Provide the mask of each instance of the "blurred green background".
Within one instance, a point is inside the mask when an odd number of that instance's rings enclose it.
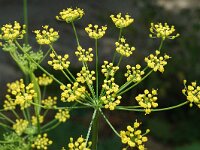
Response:
[[[159,107],[165,107],[178,104],[186,100],[181,91],[183,87],[182,81],[187,78],[188,82],[196,80],[200,84],[200,0],[128,0],[124,1],[118,0],[103,0],[99,1],[89,0],[33,0],[28,2],[29,32],[29,41],[34,48],[39,48],[34,39],[33,30],[40,29],[42,25],[48,24],[58,30],[59,30],[60,38],[55,46],[59,53],[69,53],[72,63],[71,67],[74,72],[80,69],[80,65],[73,53],[76,46],[74,35],[71,26],[64,23],[56,21],[55,17],[61,9],[72,7],[79,7],[85,9],[85,16],[79,21],[75,23],[81,40],[81,44],[85,47],[93,47],[94,43],[87,36],[84,30],[88,23],[103,25],[107,25],[108,29],[105,37],[100,42],[100,55],[102,59],[109,59],[113,52],[114,43],[118,36],[118,31],[114,26],[109,16],[120,12],[130,14],[136,21],[122,33],[128,42],[136,47],[134,54],[129,59],[123,59],[122,70],[117,76],[118,82],[122,81],[124,68],[127,63],[133,65],[137,63],[144,64],[144,57],[155,51],[159,44],[158,40],[148,38],[150,22],[166,22],[171,25],[175,25],[176,30],[181,36],[174,40],[166,40],[162,50],[172,57],[169,61],[164,74],[158,73],[154,73],[133,90],[123,97],[124,103],[128,103],[132,104],[136,95],[140,92],[147,88],[159,88]],[[143,113],[127,112],[127,113],[119,111],[111,112],[106,112],[106,114],[113,124],[118,130],[125,128],[125,126],[133,122],[136,118],[143,122],[143,127],[151,130],[147,146],[149,150],[200,150],[200,111],[195,105],[192,109],[186,106],[171,111],[154,113],[145,116]],[[80,134],[85,135],[90,121],[91,115],[90,111],[81,110],[72,112],[72,119],[58,128],[52,131],[49,135],[53,139],[54,143],[50,150],[60,149],[69,142],[69,136],[78,137]],[[4,52],[0,50],[0,69],[1,73],[0,77],[1,93],[0,98],[4,99],[6,83],[13,81],[21,77],[22,75],[17,67],[9,56]],[[0,26],[6,23],[15,21],[23,22],[23,0],[0,0]],[[102,118],[99,132],[100,136],[99,146],[99,150],[118,150],[122,146],[119,139],[115,137],[111,130]],[[59,94],[53,85],[49,93]],[[45,68],[50,68],[44,63]],[[4,132],[1,128],[0,135]],[[56,76],[61,75],[55,72]],[[42,74],[39,70],[37,74]]]

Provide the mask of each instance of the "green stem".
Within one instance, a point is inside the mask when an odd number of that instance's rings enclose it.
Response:
[[[118,39],[118,43],[120,39],[122,34],[122,28],[120,28]],[[116,50],[115,50],[112,61],[113,65],[116,57],[116,55],[117,54]]]
[[[121,54],[119,61],[117,65],[119,67],[120,64],[123,57]]]
[[[158,50],[160,51],[163,45],[164,40],[162,38],[161,40],[161,44],[160,42],[159,49]]]
[[[186,101],[177,105],[172,106],[164,108],[156,109],[151,109],[152,112],[156,112],[170,110],[181,107],[189,103],[189,101]],[[116,106],[116,108],[114,109],[119,110],[134,111],[141,112],[145,112],[145,110],[144,109],[140,109],[134,108],[136,109],[132,108],[125,108],[125,106],[123,107]]]
[[[5,127],[3,128],[13,129],[11,127],[5,124],[0,122],[0,126]]]
[[[15,110],[12,110],[13,113],[18,120],[20,118],[18,114],[17,114]]]
[[[54,119],[52,120],[44,125],[44,126],[41,127],[42,130],[48,127],[49,126],[50,126],[56,122],[57,122],[57,119]]]
[[[99,88],[98,90],[98,83],[99,85],[98,80],[98,62],[99,64],[98,60],[99,62],[98,57],[98,43],[96,38],[95,40],[95,44],[96,58],[96,97],[98,100],[98,92]]]
[[[86,146],[88,141],[90,135],[93,123],[94,120],[96,115],[97,110],[94,110],[90,124],[88,130],[86,138]]]
[[[51,48],[49,49],[48,50],[43,57],[39,62],[39,64],[48,56],[51,51]]]
[[[28,11],[27,4],[27,0],[23,0],[23,13],[24,23],[26,26],[26,30],[25,39],[24,39],[26,46],[28,43]]]
[[[61,124],[61,122],[57,122],[57,123],[49,128],[46,129],[42,132],[47,132],[54,129],[59,125]]]
[[[2,113],[0,113],[0,117],[1,116],[4,118],[6,118],[4,119],[11,123],[14,124],[16,122],[13,121],[5,115]]]
[[[71,23],[72,25],[75,36],[76,40],[78,46],[80,46],[78,37],[77,32],[75,27],[74,22]]]
[[[99,123],[99,110],[95,110],[97,111],[95,116],[94,119],[92,129],[92,148],[90,149],[94,150],[97,150],[98,137]]]
[[[119,133],[118,133],[112,125],[104,114],[100,108],[99,110],[100,112],[103,117],[113,131],[116,135],[120,137]]]

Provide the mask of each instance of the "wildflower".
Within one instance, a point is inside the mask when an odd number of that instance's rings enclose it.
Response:
[[[24,108],[30,107],[31,103],[33,100],[37,95],[35,91],[34,90],[33,84],[31,83],[26,86],[25,85],[22,79],[21,80],[10,83],[7,84],[8,88],[7,92],[11,94],[7,94],[6,96],[7,100],[5,100],[4,105],[4,109],[6,110],[10,110],[15,108],[15,105],[20,105],[20,107],[23,111]],[[8,106],[8,104],[11,104],[11,106]]]
[[[56,31],[52,28],[48,28],[50,27],[47,25],[41,27],[44,29],[42,31],[40,30],[35,30],[34,32],[36,35],[36,39],[38,43],[38,44],[43,45],[49,45],[55,42],[59,38],[58,31]]]
[[[85,31],[88,33],[89,37],[95,39],[99,39],[104,36],[106,29],[107,31],[107,26],[102,26],[101,29],[98,25],[94,25],[94,26],[91,24],[89,24],[88,27],[85,28]]]
[[[55,119],[58,119],[59,122],[66,122],[70,117],[69,110],[67,109],[61,110],[63,109],[59,109],[55,116]]]
[[[43,100],[42,101],[42,105],[43,103],[44,107],[49,109],[54,107],[55,106],[56,106],[57,101],[57,97],[53,97],[49,96],[49,97]]]
[[[14,125],[13,123],[13,128],[18,135],[20,135],[25,131],[28,126],[29,122],[26,120],[20,119],[16,119],[16,123]]]
[[[188,81],[184,80],[184,85],[185,87],[182,91],[182,92],[187,98],[187,99],[190,103],[190,107],[194,106],[192,105],[195,104],[200,108],[200,86],[198,86],[196,82],[191,82],[191,84],[187,86],[186,87],[186,82]]]
[[[69,55],[67,54],[65,54],[63,58],[61,55],[57,55],[57,56],[53,53],[51,53],[50,56],[52,59],[51,61],[48,61],[48,64],[52,66],[54,66],[52,67],[56,70],[60,70],[67,69],[69,67],[70,63],[70,61],[68,61]]]
[[[45,117],[40,115],[39,118],[37,118],[36,116],[32,116],[32,121],[31,119],[32,125],[37,125],[38,123],[38,119],[40,120],[39,121],[40,125],[42,122],[43,124],[44,118]]]
[[[0,39],[1,39],[8,42],[12,42],[17,39],[22,39],[23,37],[26,32],[25,30],[26,26],[25,25],[21,26],[16,20],[12,26],[12,24],[8,24],[4,25],[3,26],[1,29],[0,35]]]
[[[134,20],[133,17],[132,19],[130,15],[126,14],[125,17],[122,17],[121,13],[120,13],[116,15],[116,17],[113,15],[110,16],[112,20],[117,28],[123,28],[129,26],[132,22],[133,24]]]
[[[141,67],[138,63],[135,67],[132,67],[129,65],[126,66],[127,70],[127,72],[125,74],[126,79],[127,77],[127,81],[138,82],[142,79],[142,75],[144,75],[144,71],[139,70],[141,69]]]
[[[50,85],[53,81],[53,79],[45,74],[44,74],[36,79],[38,79],[39,86],[40,85],[41,86],[45,86]]]
[[[120,104],[120,101],[122,97],[121,96],[117,96],[117,92],[119,91],[119,87],[115,82],[114,84],[114,79],[113,77],[110,79],[105,79],[103,85],[102,84],[102,88],[105,92],[105,95],[100,98],[100,99],[104,104],[106,109],[114,110],[116,106]]]
[[[76,81],[73,85],[71,84],[67,84],[67,86],[62,85],[61,84],[60,89],[64,91],[61,94],[61,101],[66,102],[66,101],[68,102],[72,102],[77,100],[81,100],[85,98],[85,93],[87,92],[85,87],[83,86],[79,86],[81,85],[77,82]]]
[[[75,141],[74,140],[71,136],[70,141],[70,143],[68,145],[69,150],[92,150],[90,148],[92,144],[92,143],[90,140],[87,144],[86,142],[86,138],[85,140],[82,136],[80,137]]]
[[[123,38],[120,38],[119,42],[115,42],[116,47],[116,51],[123,56],[128,57],[130,56],[135,49],[135,47],[130,47],[128,43],[125,43],[126,39],[122,37]]]
[[[51,145],[53,142],[50,140],[48,138],[46,133],[42,134],[44,135],[39,134],[32,145],[31,144],[32,148],[34,148],[38,150],[42,149],[43,150],[47,150],[49,145]]]
[[[161,23],[156,23],[158,24],[151,23],[150,32],[153,33],[148,35],[152,38],[162,38],[162,40],[165,40],[166,38],[169,39],[174,39],[179,36],[181,35],[177,33],[176,35],[172,35],[173,32],[174,34],[175,30],[174,26],[171,26],[171,27],[166,23],[164,23],[164,25]]]
[[[138,148],[138,150],[144,150],[145,148],[144,144],[142,143],[147,142],[148,138],[144,135],[151,131],[148,129],[147,129],[145,134],[142,134],[142,131],[139,129],[138,128],[140,127],[141,123],[137,122],[137,120],[136,120],[133,125],[134,126],[127,126],[127,130],[125,131],[120,131],[120,134],[121,140],[123,144],[127,144],[128,147],[133,148]]]
[[[59,11],[59,16],[56,16],[56,19],[60,21],[67,21],[65,22],[70,23],[82,18],[82,17],[84,14],[84,13],[83,9],[77,8],[75,9],[69,8],[65,9],[63,9],[60,13]]]
[[[165,54],[163,58],[163,56],[158,57],[158,56],[160,53],[160,51],[156,50],[155,55],[151,54],[147,57],[145,57],[145,61],[150,69],[151,67],[156,73],[156,71],[160,71],[162,74],[164,71],[164,66],[167,65],[167,61],[165,60],[168,60],[170,57],[169,56]]]
[[[102,68],[101,70],[105,77],[108,78],[109,76],[113,77],[115,74],[118,69],[119,71],[119,67],[118,66],[114,66],[113,63],[109,63],[108,61],[104,61],[104,65],[103,63]]]
[[[156,108],[158,105],[158,103],[156,102],[158,98],[157,97],[157,90],[153,89],[152,90],[151,94],[148,89],[144,90],[144,94],[140,94],[135,98],[139,105],[145,109],[145,114],[149,114],[151,113],[151,109],[154,108]]]
[[[89,71],[86,67],[82,67],[82,69],[79,74],[78,72],[77,75],[76,81],[81,83],[85,83],[85,82],[91,85],[92,83],[93,85],[93,81],[97,78],[94,77],[95,73],[95,71]]]
[[[80,46],[78,46],[77,49],[76,53],[75,51],[76,56],[80,57],[78,59],[79,61],[88,62],[94,61],[93,60],[93,56],[95,56],[91,53],[93,49],[91,48],[90,48],[87,50],[84,49]]]

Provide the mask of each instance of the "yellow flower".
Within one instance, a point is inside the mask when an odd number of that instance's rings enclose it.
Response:
[[[186,82],[188,81],[184,80],[184,85],[185,87],[182,91],[182,92],[187,98],[187,99],[190,103],[190,107],[194,106],[193,105],[193,103],[199,107],[200,109],[200,86],[197,85],[196,82],[192,82],[190,85],[186,86]]]
[[[93,49],[91,48],[90,48],[87,50],[83,49],[80,45],[79,47],[78,45],[77,50],[75,53],[77,57],[78,55],[79,59],[77,60],[85,62],[89,62],[93,61],[93,56],[95,56],[91,53]]]
[[[70,23],[79,19],[81,19],[84,14],[84,13],[83,9],[77,8],[75,9],[69,8],[65,9],[63,9],[59,14],[59,16],[56,16],[56,19],[62,21],[67,21],[65,22]]]
[[[50,85],[53,81],[53,79],[45,74],[44,74],[36,79],[38,79],[39,86],[40,85],[41,86],[45,86]]]
[[[69,55],[67,54],[63,55],[65,56],[63,57],[60,55],[56,55],[52,52],[50,55],[50,57],[53,59],[50,61],[48,61],[48,64],[54,67],[52,68],[56,70],[60,70],[67,69],[69,67],[70,63],[70,61],[68,61]]]
[[[116,47],[116,51],[123,56],[128,57],[130,56],[135,49],[135,47],[130,47],[128,43],[124,42],[126,41],[126,39],[122,37],[123,38],[120,38],[119,42],[115,42]]]
[[[18,135],[20,135],[27,129],[29,122],[26,120],[21,119],[17,119],[15,124],[13,124],[13,128]]]
[[[127,77],[127,81],[138,82],[142,79],[142,75],[144,75],[144,71],[139,70],[141,69],[141,67],[138,63],[135,67],[132,67],[129,65],[126,66],[127,70],[127,72],[125,74],[126,79]]]
[[[31,144],[32,148],[34,148],[38,150],[41,150],[39,149],[43,150],[47,150],[49,145],[51,145],[53,142],[50,140],[48,138],[46,133],[45,132],[42,136],[40,133],[34,141],[32,145]]]
[[[95,71],[89,71],[86,67],[82,67],[82,69],[79,74],[78,72],[77,75],[76,81],[80,83],[85,83],[86,82],[88,84],[92,85],[94,80],[95,80],[94,74],[95,76]]]
[[[49,97],[43,100],[42,99],[42,103],[45,107],[45,108],[49,109],[54,107],[55,106],[56,106],[57,101],[57,97],[53,97],[49,96]]]
[[[133,17],[132,19],[130,15],[126,14],[125,17],[122,17],[121,13],[120,13],[116,15],[116,17],[113,15],[110,16],[112,20],[117,28],[123,28],[129,26],[132,22],[133,24],[134,20]]]
[[[38,44],[43,45],[49,45],[55,42],[59,38],[58,31],[56,31],[52,28],[48,28],[50,27],[47,25],[41,27],[44,29],[42,31],[40,30],[35,30],[34,32],[36,35],[36,39],[38,43]]]
[[[68,145],[69,150],[92,150],[90,148],[92,144],[92,143],[90,140],[87,144],[86,142],[86,138],[85,140],[82,136],[80,137],[75,141],[74,140],[71,136],[70,141]]]
[[[118,69],[119,71],[119,67],[118,66],[114,66],[114,64],[112,63],[107,62],[109,61],[104,61],[104,65],[103,63],[101,71],[103,73],[106,78],[111,77],[113,77],[115,74]]]
[[[151,67],[156,73],[156,71],[160,71],[162,74],[164,71],[164,66],[167,65],[167,61],[165,60],[168,60],[170,57],[169,56],[165,54],[163,58],[163,56],[158,57],[160,53],[160,51],[156,50],[155,55],[151,54],[147,57],[145,57],[145,61],[150,69]]]
[[[55,119],[58,119],[59,122],[66,122],[70,117],[69,110],[67,109],[61,110],[63,109],[59,109],[55,116]]]
[[[170,39],[174,39],[179,36],[181,35],[177,33],[176,35],[172,35],[175,31],[175,30],[174,26],[171,26],[171,27],[166,23],[164,23],[164,25],[161,23],[156,23],[158,24],[151,23],[150,32],[152,33],[148,35],[152,38],[162,38],[164,41],[166,38]]]
[[[105,26],[100,27],[97,25],[95,25],[89,24],[88,27],[85,28],[85,30],[88,34],[90,38],[97,39],[99,39],[103,37],[105,33],[105,32],[107,29],[107,27]]]
[[[76,81],[73,85],[69,84],[67,84],[67,86],[62,85],[61,84],[60,89],[64,91],[61,94],[61,101],[66,102],[66,101],[68,102],[72,102],[78,100],[83,100],[85,97],[86,92],[87,92],[85,87],[83,86],[79,86],[81,85],[77,82]]]
[[[32,125],[35,125],[36,126],[38,122],[38,120],[36,116],[32,116],[32,121],[31,119]],[[39,118],[39,122],[40,124],[43,123],[44,119],[44,116],[41,116],[40,114]]]
[[[139,128],[141,123],[137,122],[137,119],[132,126],[127,126],[127,130],[125,131],[120,131],[120,135],[122,143],[127,145],[128,147],[133,148],[137,148],[139,150],[145,150],[145,147],[143,143],[146,142],[147,142],[148,138],[144,135],[151,131],[148,129],[147,129],[145,134],[142,134],[142,132]],[[124,149],[126,149],[125,147]]]
[[[25,33],[26,33],[25,29],[26,27],[25,25],[21,26],[16,20],[12,26],[12,24],[8,24],[4,25],[3,26],[1,29],[0,39],[10,42],[11,42],[17,39],[22,39]]]
[[[144,94],[140,94],[136,97],[135,98],[139,105],[145,109],[145,115],[148,114],[152,113],[151,112],[151,109],[154,108],[158,107],[158,103],[156,102],[158,98],[157,97],[157,90],[153,89],[152,90],[150,93],[149,90],[144,90]]]

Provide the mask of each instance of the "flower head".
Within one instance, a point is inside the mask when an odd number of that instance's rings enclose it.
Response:
[[[40,115],[38,119],[36,116],[32,116],[32,121],[31,119],[32,125],[36,126],[38,123],[38,121],[41,125],[42,122],[43,124],[44,118],[45,117]],[[38,120],[39,118],[39,121]]]
[[[157,90],[153,89],[152,90],[150,93],[149,90],[144,90],[144,94],[140,94],[135,98],[139,105],[145,109],[145,114],[150,114],[151,112],[151,110],[152,108],[156,108],[158,105],[158,103],[156,102],[158,98],[157,97]]]
[[[70,141],[68,145],[69,150],[92,150],[90,148],[92,144],[92,143],[90,140],[87,144],[86,142],[86,138],[85,140],[82,136],[80,137],[75,141],[74,140],[71,136]]]
[[[135,47],[130,47],[129,44],[124,41],[126,41],[125,38],[122,37],[119,41],[120,42],[115,42],[116,47],[116,51],[123,56],[128,57],[130,56],[135,49]]]
[[[166,23],[164,23],[164,25],[161,23],[156,23],[158,24],[151,23],[150,31],[151,33],[149,36],[152,38],[162,38],[164,41],[166,38],[170,39],[174,39],[180,35],[180,34],[177,33],[176,35],[172,35],[175,31],[175,30],[174,26],[171,26],[171,27]]]
[[[51,145],[53,142],[50,140],[48,138],[46,133],[42,134],[44,135],[39,134],[34,141],[35,142],[31,145],[32,147],[33,148],[34,148],[38,150],[47,150],[49,145]]]
[[[49,97],[43,100],[42,99],[42,103],[47,109],[54,108],[52,107],[56,106],[57,102],[57,97],[53,97],[49,96]]]
[[[88,34],[90,38],[97,39],[99,39],[103,37],[105,33],[106,29],[107,31],[107,26],[105,26],[99,27],[98,25],[94,25],[94,26],[91,24],[89,24],[88,27],[85,28],[85,30]]]
[[[66,69],[69,67],[70,63],[69,59],[68,61],[69,56],[70,55],[66,54],[62,57],[61,55],[56,55],[52,52],[50,55],[50,57],[53,59],[51,61],[47,61],[49,62],[47,63],[53,67],[53,69],[57,70],[61,70]]]
[[[40,85],[41,86],[45,86],[50,85],[53,81],[53,79],[45,74],[44,74],[36,79],[38,79],[39,86]]]
[[[78,59],[78,60],[84,62],[89,62],[93,61],[93,56],[95,55],[92,54],[92,50],[94,49],[90,48],[87,50],[83,49],[81,46],[78,46],[77,49],[76,53],[75,51],[76,56],[80,57]]]
[[[125,17],[122,17],[121,13],[117,14],[116,16],[112,15],[110,16],[112,20],[117,28],[123,28],[129,26],[132,22],[133,24],[134,20],[133,17],[132,19],[130,15],[126,14]]]
[[[21,119],[17,119],[15,124],[13,124],[13,128],[18,135],[20,135],[25,131],[28,126],[29,122],[26,120]]]
[[[21,26],[16,20],[12,26],[12,24],[8,24],[4,25],[3,26],[1,29],[0,39],[5,40],[3,41],[11,42],[17,39],[22,39],[25,33],[26,33],[25,29],[26,27],[25,25]]]
[[[120,131],[120,135],[122,143],[127,145],[128,147],[133,148],[137,148],[139,150],[144,150],[145,148],[144,144],[142,143],[147,142],[148,138],[144,135],[151,131],[148,129],[147,129],[145,134],[142,134],[142,132],[139,128],[141,123],[137,122],[137,119],[132,126],[127,126],[127,130],[125,131]]]
[[[127,70],[127,72],[125,74],[126,79],[127,77],[127,81],[138,82],[142,79],[142,75],[144,75],[144,71],[139,70],[141,69],[141,67],[138,63],[135,67],[132,67],[129,65],[126,66]]]
[[[69,110],[67,109],[61,110],[63,109],[59,109],[55,116],[55,119],[58,119],[59,122],[66,122],[70,117]]]
[[[77,8],[75,9],[69,8],[65,9],[63,9],[60,13],[59,11],[59,16],[56,16],[56,19],[62,21],[67,21],[65,22],[70,23],[79,19],[81,19],[84,14],[84,13],[83,9]]]
[[[93,81],[97,78],[94,77],[95,73],[95,71],[89,71],[86,67],[82,67],[82,71],[81,69],[80,73],[77,73],[77,79],[76,77],[77,82],[81,83],[85,83],[86,81],[86,83],[91,85],[92,83],[93,85]]]
[[[48,45],[54,43],[59,38],[58,31],[56,31],[52,28],[48,28],[50,27],[47,25],[41,27],[44,29],[42,31],[40,30],[35,30],[34,32],[36,35],[36,39],[38,43],[38,44],[43,45]]]
[[[186,96],[188,101],[190,102],[190,106],[192,107],[194,103],[195,104],[200,108],[200,86],[198,86],[196,82],[192,82],[190,85],[186,86],[186,80],[184,80],[184,83],[185,87],[182,91],[182,93]]]
[[[162,74],[164,71],[164,66],[167,65],[167,61],[170,57],[169,56],[165,54],[163,58],[163,56],[159,56],[160,52],[161,51],[156,50],[155,55],[151,54],[147,57],[145,57],[145,61],[150,69],[151,67],[156,73],[156,71],[160,71]]]

